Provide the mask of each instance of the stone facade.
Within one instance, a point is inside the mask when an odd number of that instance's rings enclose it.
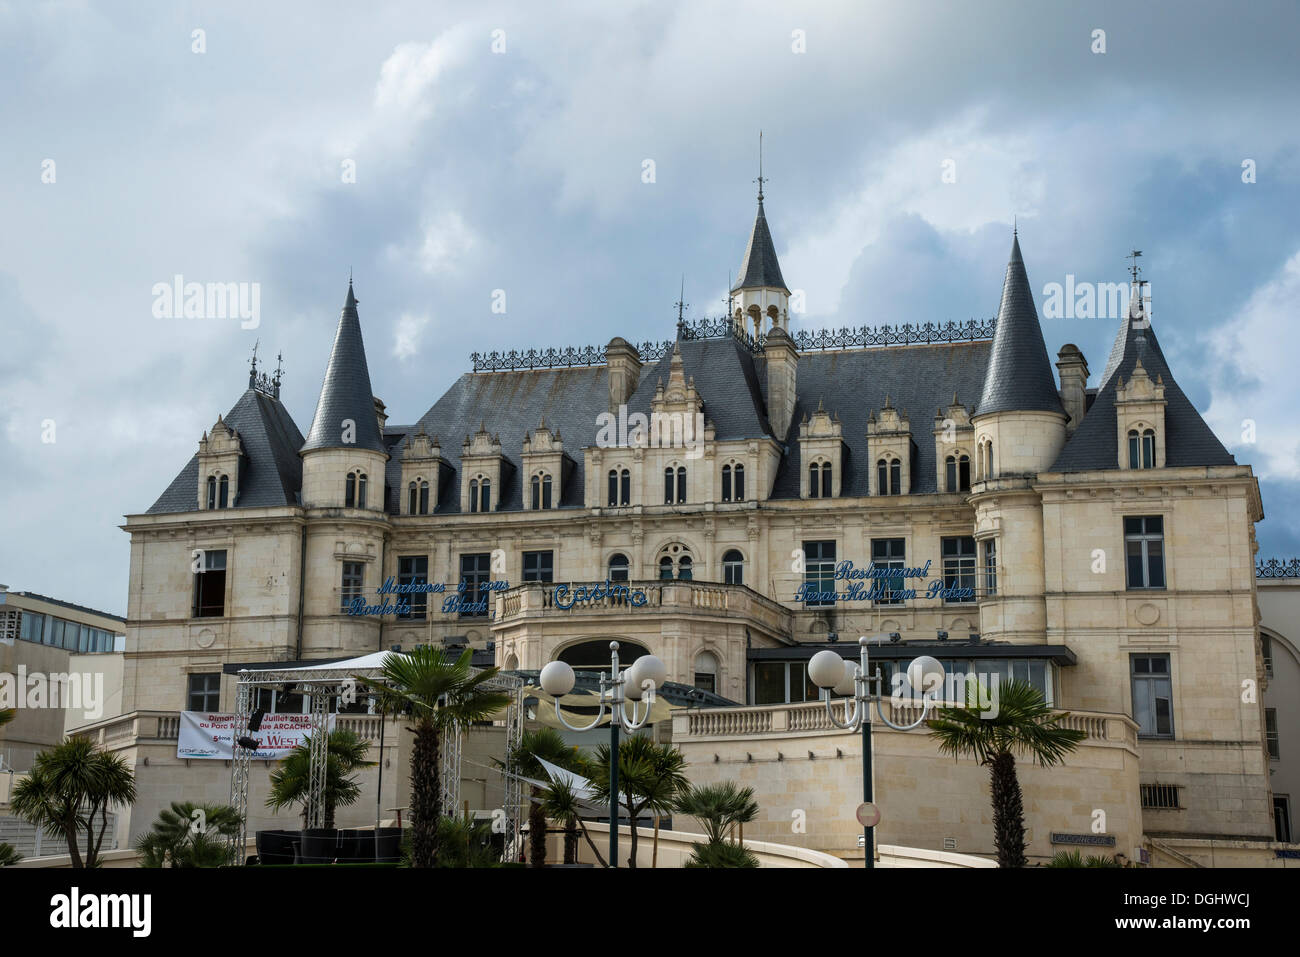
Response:
[[[1262,675],[1254,577],[1254,525],[1263,512],[1250,466],[1235,464],[1171,382],[1149,328],[1124,327],[1100,387],[1087,389],[1087,362],[1073,345],[1062,350],[1053,380],[1016,242],[993,343],[923,344],[801,355],[788,331],[787,298],[764,219],[755,229],[734,317],[755,327],[711,344],[680,337],[657,364],[619,337],[609,343],[606,368],[473,373],[413,426],[390,425],[371,395],[351,289],[310,440],[301,447],[301,481],[272,489],[276,503],[250,506],[249,474],[225,509],[196,508],[168,497],[124,525],[132,540],[124,702],[126,710],[182,710],[189,674],[219,672],[225,663],[336,658],[422,643],[462,643],[492,651],[498,666],[532,671],[581,644],[618,639],[664,659],[670,682],[700,684],[742,705],[755,697],[754,658],[862,635],[897,634],[905,641],[975,635],[982,648],[1063,647],[1045,679],[1056,707],[1088,713],[1102,730],[1061,771],[1025,770],[1039,854],[1046,830],[1077,831],[1099,806],[1126,855],[1147,837],[1268,842],[1273,830],[1261,703],[1242,688]],[[784,840],[788,809],[809,810],[809,845],[851,854],[854,738],[792,726],[756,732],[754,741],[686,734],[695,779],[733,776],[758,786],[772,840]],[[939,758],[924,735],[881,735],[878,790],[895,801],[882,840],[941,849],[943,836],[979,853],[989,852],[984,772]],[[796,598],[816,555],[866,568],[884,542],[902,567],[930,569],[907,599],[810,602]],[[427,596],[425,615],[346,613],[349,597],[382,605],[381,584],[407,575],[446,587]],[[1168,692],[1154,691],[1162,731],[1139,733],[1135,670],[1151,656],[1168,665]],[[231,413],[223,452],[257,459],[258,421]],[[223,592],[199,615],[197,573],[214,551],[222,554]],[[644,596],[644,604],[616,594],[566,605],[561,587],[610,581]],[[367,443],[351,446],[321,419],[378,416]],[[1151,467],[1126,467],[1128,428],[1156,433]],[[647,413],[649,441],[604,441],[601,429],[626,434],[628,411]],[[1164,578],[1136,588],[1127,577],[1135,544]],[[1175,808],[1142,807],[1146,785],[1173,790]],[[463,582],[484,611],[444,610]],[[812,495],[810,465],[831,467],[830,495]],[[895,367],[895,392],[853,369]],[[916,371],[946,361],[963,388]],[[881,488],[879,461],[899,463],[899,487]],[[1128,532],[1130,518],[1160,519],[1145,539]],[[288,416],[276,397],[259,397],[263,416]],[[532,479],[550,478],[550,498],[532,501]],[[233,708],[234,680],[222,678],[220,707]]]

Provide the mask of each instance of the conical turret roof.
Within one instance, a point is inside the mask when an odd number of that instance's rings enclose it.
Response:
[[[784,282],[765,214],[762,197],[760,196],[754,225],[736,281],[732,288],[733,293],[746,288],[777,288],[789,292]]]
[[[357,301],[350,280],[347,297],[341,314],[314,419],[302,452],[328,448],[357,448],[387,453],[380,434],[357,309]],[[345,435],[350,435],[356,441],[344,442]],[[353,424],[350,431],[344,425],[349,421]]]
[[[1044,411],[1064,413],[1044,341],[1017,236],[1013,236],[1013,243],[1004,281],[1004,285],[982,395],[976,409],[976,415],[1007,411]]]

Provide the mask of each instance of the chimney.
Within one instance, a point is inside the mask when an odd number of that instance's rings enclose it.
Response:
[[[387,418],[385,405],[381,399],[372,396],[380,435],[383,436]]]
[[[618,416],[619,407],[628,402],[639,384],[642,365],[637,349],[620,337],[615,337],[608,345],[605,353],[608,373],[609,411],[612,415]]]
[[[768,420],[778,441],[784,442],[790,427],[796,403],[796,381],[798,352],[792,337],[780,326],[775,326],[768,332],[764,345],[764,355],[766,360]]]
[[[1056,364],[1059,374],[1061,400],[1069,417],[1066,427],[1067,436],[1072,434],[1081,423],[1086,411],[1086,393],[1088,374],[1088,369],[1085,358],[1076,345],[1067,343],[1060,349]]]

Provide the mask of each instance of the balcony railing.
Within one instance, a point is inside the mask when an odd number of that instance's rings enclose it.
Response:
[[[845,733],[832,724],[822,701],[730,708],[694,709],[674,714],[673,738],[675,742],[691,739],[741,737],[755,735],[786,736],[810,732]],[[1128,716],[1106,713],[1070,711],[1060,722],[1059,726],[1085,732],[1089,744],[1102,743],[1127,747],[1136,752],[1138,727]],[[883,703],[885,713],[895,724],[909,724],[921,717],[920,705],[896,703],[887,698]],[[883,733],[899,733],[876,720],[873,731]],[[844,721],[844,702],[835,702],[836,718]],[[924,726],[912,733],[926,733]]]
[[[609,592],[592,598],[577,599],[580,588],[593,589],[592,582],[552,583],[527,582],[495,595],[497,624],[511,624],[523,619],[556,617],[593,611],[626,613],[632,615],[661,615],[673,612],[748,617],[775,634],[790,635],[791,611],[784,606],[744,586],[701,581],[674,579],[611,582]]]

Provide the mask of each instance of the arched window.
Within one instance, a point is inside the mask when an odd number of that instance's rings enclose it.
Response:
[[[357,473],[353,472],[349,472],[345,481],[345,507],[354,507],[356,503],[357,497],[356,482],[357,484]]]
[[[945,461],[946,469],[946,488],[947,492],[965,491],[969,490],[971,477],[970,472],[970,460],[968,455],[948,455]]]
[[[479,489],[480,495],[479,512],[487,512],[490,510],[490,493],[491,487],[489,479],[484,478],[480,482]]]
[[[626,468],[621,471],[620,480],[620,505],[627,506],[630,502],[630,471]]]
[[[531,509],[536,510],[541,509],[541,483],[539,475],[533,475],[530,482],[531,488]]]
[[[686,503],[686,469],[683,467],[678,467],[676,474],[676,502],[681,503]]]
[[[820,496],[820,467],[816,462],[809,466],[809,497],[815,498]]]
[[[552,479],[550,475],[544,475],[542,482],[542,509],[550,509],[552,506]]]
[[[216,479],[214,475],[207,478],[207,489],[206,508],[210,510],[215,509],[217,500],[216,495]]]
[[[723,557],[724,582],[728,584],[743,585],[743,574],[744,560],[740,551],[732,549],[726,552]]]
[[[694,672],[694,687],[701,690],[716,693],[718,685],[718,675],[719,671],[718,658],[710,652],[702,651],[695,657]]]
[[[991,440],[986,444],[987,462],[987,477],[991,479],[995,476],[994,444]]]
[[[730,465],[724,465],[722,469],[721,478],[721,500],[724,502],[730,502],[732,493],[732,469]]]
[[[218,507],[224,509],[228,507],[229,503],[228,497],[229,489],[229,481],[228,476],[222,475],[219,481]]]
[[[889,459],[881,458],[877,464],[877,472],[878,494],[885,495],[901,495],[901,462],[897,459]]]
[[[612,469],[608,472],[607,481],[607,503],[609,507],[615,507],[619,505],[619,489],[618,474],[617,470]]]
[[[424,515],[429,514],[429,506],[430,486],[427,481],[421,481],[419,493],[419,514]]]
[[[690,556],[684,555],[678,560],[678,569],[677,578],[681,580],[692,580],[693,576],[693,564]]]
[[[733,501],[743,501],[745,498],[744,465],[737,464],[734,468],[733,473]]]
[[[479,484],[477,479],[471,479],[469,487],[469,496],[470,512],[476,512],[479,510],[478,506],[479,502]]]
[[[659,560],[659,578],[662,580],[669,580],[673,578],[673,562],[670,557],[665,556]]]
[[[616,553],[610,557],[608,565],[608,578],[611,582],[616,581],[629,581],[629,561],[626,555],[620,553]]]
[[[664,500],[665,504],[672,504],[674,501],[674,470],[670,467],[665,469],[664,474]]]
[[[826,498],[832,497],[832,466],[830,462],[823,462],[821,466],[821,497]]]
[[[1135,429],[1128,432],[1129,453],[1130,469],[1148,469],[1154,467],[1155,451],[1155,439],[1154,430],[1146,429],[1140,433]]]
[[[418,491],[416,483],[413,480],[408,486],[408,514],[417,514]]]

